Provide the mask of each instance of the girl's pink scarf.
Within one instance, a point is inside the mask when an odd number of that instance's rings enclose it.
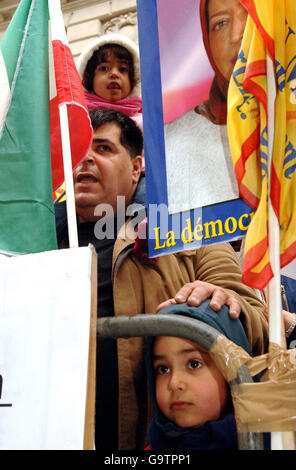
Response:
[[[142,98],[138,97],[127,98],[113,102],[108,101],[103,99],[96,95],[85,91],[86,102],[89,110],[90,109],[110,108],[121,112],[126,115],[131,117],[142,111]]]

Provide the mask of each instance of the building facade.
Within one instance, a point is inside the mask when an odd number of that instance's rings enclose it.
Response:
[[[61,0],[61,4],[67,36],[74,59],[75,61],[85,46],[96,37],[109,32],[114,32],[123,34],[138,43],[136,0]],[[16,0],[0,0],[0,41],[17,7],[20,2]]]

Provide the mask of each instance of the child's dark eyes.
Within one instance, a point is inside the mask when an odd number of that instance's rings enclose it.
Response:
[[[110,67],[106,65],[102,65],[98,66],[97,70],[101,72],[106,72],[110,71]],[[120,73],[127,73],[129,72],[129,68],[125,66],[121,66],[123,67],[119,67],[118,69]]]
[[[156,367],[155,370],[156,375],[163,375],[168,373],[170,369],[169,368],[169,367],[164,365],[160,365]]]
[[[188,364],[189,368],[192,369],[197,369],[201,368],[203,364],[200,361],[196,360],[190,360]]]
[[[98,70],[104,72],[108,71],[108,67],[106,66],[100,66],[99,65]]]

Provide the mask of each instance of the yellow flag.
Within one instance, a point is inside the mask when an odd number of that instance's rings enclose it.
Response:
[[[241,196],[256,211],[246,235],[243,265],[243,281],[250,286],[260,289],[266,286],[273,275],[269,261],[268,238],[268,197],[270,197],[280,224],[280,237],[281,268],[296,256],[296,200],[295,196],[296,140],[295,116],[296,112],[296,78],[296,10],[294,0],[240,0],[249,13],[240,53],[234,69],[228,92],[228,129],[231,151]],[[270,179],[270,195],[268,188],[268,140],[267,117],[267,80],[275,79],[266,75],[266,59],[267,53],[272,58],[276,77],[276,93],[273,155]]]
[[[286,8],[277,8],[274,27],[275,33],[274,49],[275,57],[275,67],[277,83],[277,94],[275,108],[275,133],[271,172],[271,180],[270,197],[280,225],[280,263],[282,268],[296,257],[296,132],[296,5],[295,0],[286,0],[283,4]]]

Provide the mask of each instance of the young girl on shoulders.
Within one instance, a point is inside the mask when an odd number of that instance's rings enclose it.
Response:
[[[140,76],[139,53],[137,45],[131,39],[119,34],[107,34],[97,38],[88,45],[82,52],[76,64],[79,73],[84,87],[87,104],[89,109],[104,108],[113,108],[127,115],[136,121],[137,125],[142,129],[142,106]]]

